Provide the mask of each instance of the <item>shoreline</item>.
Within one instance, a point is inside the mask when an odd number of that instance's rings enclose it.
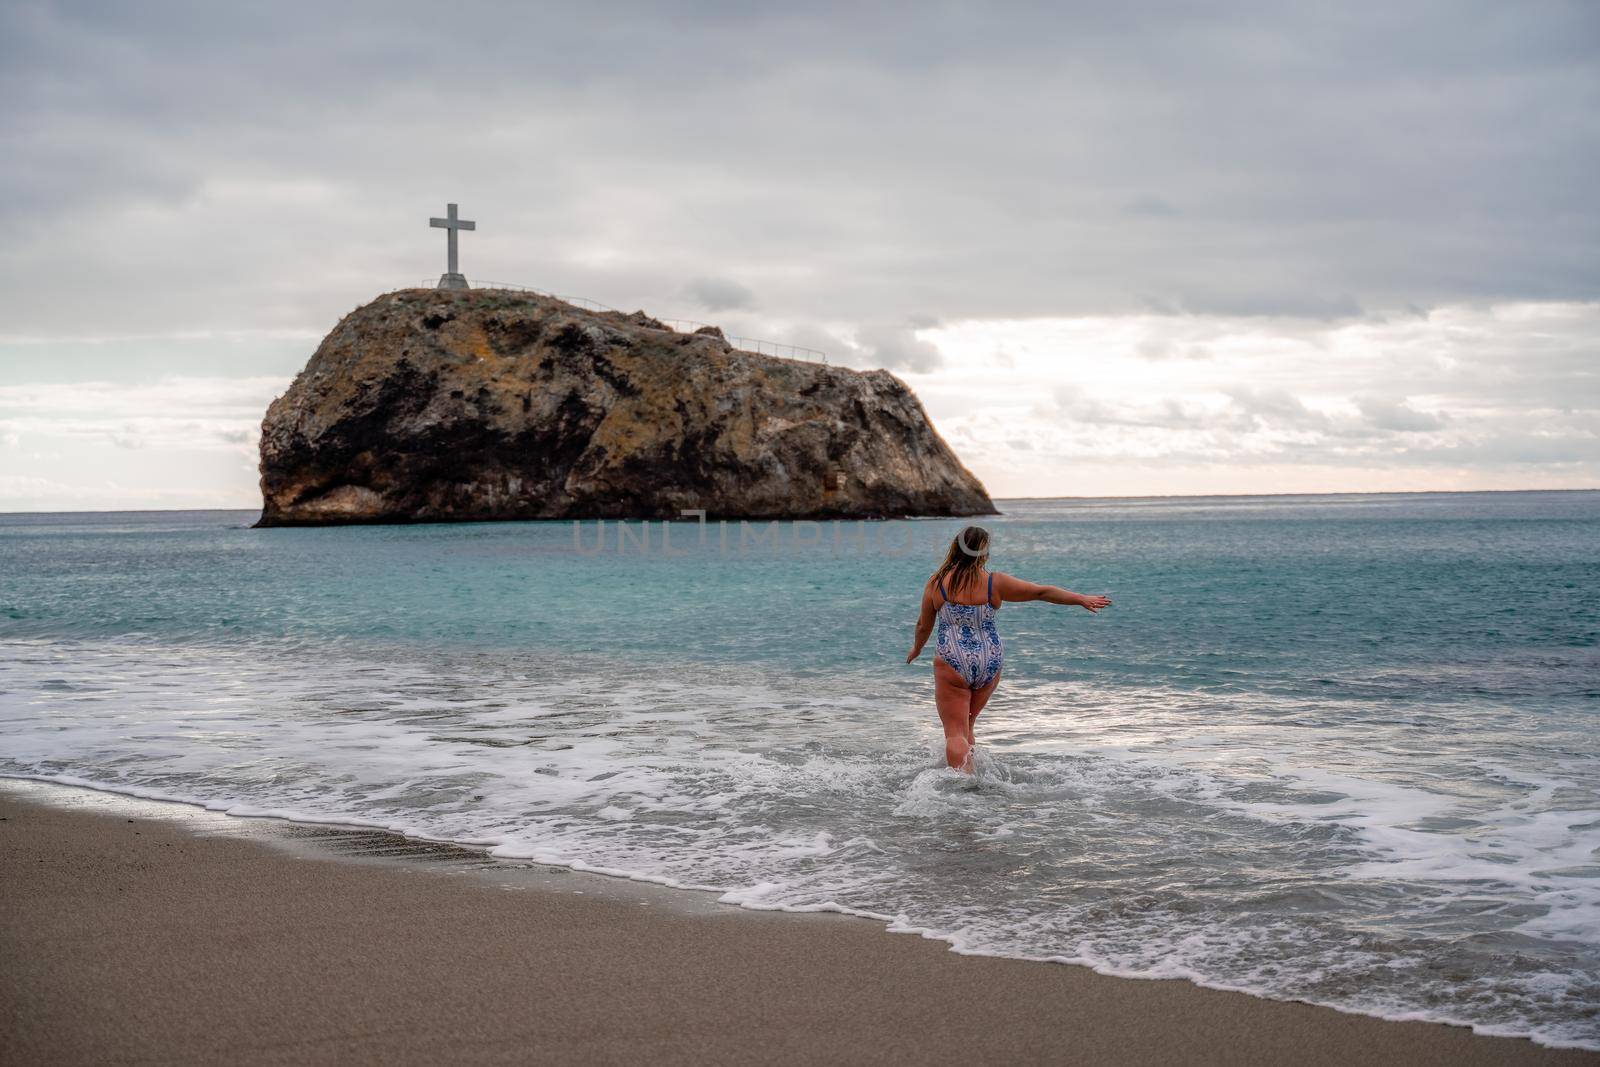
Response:
[[[759,912],[720,903],[708,894],[530,863],[500,861],[471,848],[413,840],[369,828],[231,816],[188,805],[17,778],[0,780],[0,936],[9,965],[0,988],[0,1060],[71,1063],[155,1058],[167,1062],[511,1061],[884,1062],[985,1058],[1027,1062],[1597,1063],[1600,1056],[1431,1022],[1402,1022],[1198,986],[1185,980],[1115,978],[1078,966],[956,954],[942,941],[886,935],[881,924],[834,913]]]

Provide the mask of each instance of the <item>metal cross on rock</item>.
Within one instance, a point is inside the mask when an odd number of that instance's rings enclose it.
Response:
[[[448,270],[441,277],[437,289],[469,289],[467,281],[458,268],[458,244],[457,231],[462,230],[475,230],[475,222],[458,218],[458,204],[448,203],[446,218],[430,218],[430,227],[447,229]]]

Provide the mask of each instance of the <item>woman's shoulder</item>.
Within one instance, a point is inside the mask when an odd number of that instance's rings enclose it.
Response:
[[[1003,600],[1006,593],[1013,588],[1018,581],[1015,577],[1006,572],[992,571],[989,576],[990,588],[992,592]]]

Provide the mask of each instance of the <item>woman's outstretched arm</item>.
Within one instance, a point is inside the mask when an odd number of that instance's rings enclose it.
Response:
[[[1080,606],[1093,613],[1112,604],[1111,598],[1101,595],[1082,595],[1060,587],[1036,584],[997,572],[994,576],[996,589],[1002,601],[1011,602],[1043,601],[1064,606]]]
[[[924,588],[919,617],[916,626],[913,646],[907,658],[908,663],[914,661],[920,654],[933,629],[936,612],[936,608],[930,584]]]

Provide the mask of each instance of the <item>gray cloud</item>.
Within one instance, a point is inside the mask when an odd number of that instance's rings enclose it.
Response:
[[[1122,208],[1123,212],[1131,216],[1174,217],[1180,214],[1179,210],[1163,198],[1147,194],[1143,194],[1135,197],[1125,203]]]
[[[1373,426],[1379,429],[1407,433],[1437,430],[1444,427],[1446,419],[1439,414],[1419,411],[1411,407],[1405,397],[1396,400],[1379,397],[1365,396],[1356,398],[1356,403],[1360,411]]]
[[[720,311],[751,308],[754,304],[754,294],[746,287],[730,279],[710,277],[693,278],[685,287],[684,292],[689,299],[711,311]]]
[[[1248,386],[1236,386],[1224,390],[1234,408],[1248,423],[1258,427],[1272,426],[1296,429],[1323,429],[1329,425],[1328,417],[1320,412],[1309,409],[1302,400],[1283,389],[1259,389]]]
[[[1211,350],[1202,344],[1178,344],[1167,338],[1159,336],[1147,336],[1134,347],[1132,354],[1142,359],[1155,361],[1171,359],[1187,359],[1202,360],[1211,358]]]
[[[891,370],[903,370],[915,373],[926,373],[940,367],[944,361],[938,349],[929,342],[916,337],[915,332],[918,328],[914,324],[905,327],[872,323],[858,332],[857,343],[875,366]]]
[[[1055,409],[1049,413],[1052,418],[1074,424],[1094,426],[1111,426],[1165,430],[1193,430],[1231,426],[1236,429],[1249,427],[1235,415],[1231,418],[1198,405],[1168,398],[1145,402],[1123,400],[1113,401],[1086,395],[1071,386],[1059,386],[1053,392]]]
[[[1140,310],[1345,318],[1371,311],[1463,301],[1592,298],[1600,287],[1600,225],[1588,187],[1600,156],[1600,10],[1589,4],[1410,3],[1322,11],[1249,2],[1218,11],[1189,5],[1012,4],[998,8],[863,6],[458,5],[442,29],[436,5],[409,2],[253,7],[158,3],[11,4],[0,13],[0,127],[13,162],[1,175],[0,320],[17,333],[121,332],[163,327],[323,327],[376,289],[438,274],[440,252],[424,218],[453,198],[481,223],[463,249],[469,271],[673,314],[687,278],[739,278],[762,293],[762,306],[786,321],[883,322],[929,311],[944,320]],[[86,325],[83,286],[98,295]]]

